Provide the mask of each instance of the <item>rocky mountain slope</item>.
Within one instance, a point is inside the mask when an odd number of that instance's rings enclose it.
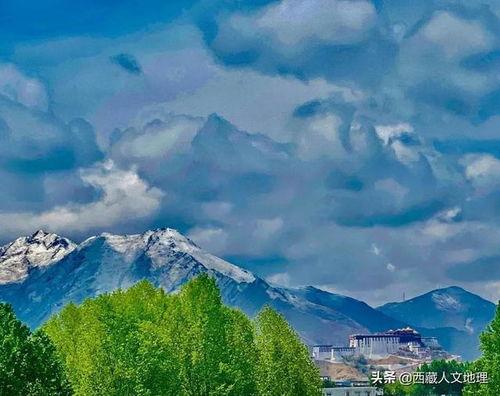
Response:
[[[38,242],[39,237],[43,234],[45,239],[55,241],[67,241],[62,238],[41,232],[30,237],[18,239],[15,246],[22,245],[10,256],[12,249],[4,248],[4,263],[9,263],[11,276],[0,288],[0,299],[12,303],[19,317],[32,327],[38,327],[52,314],[71,301],[77,303],[88,297],[120,288],[126,288],[142,279],[146,279],[170,292],[174,291],[190,279],[206,271],[216,277],[226,303],[240,308],[250,315],[254,315],[265,304],[269,304],[284,314],[306,341],[310,343],[323,342],[344,343],[350,333],[367,332],[366,328],[339,311],[326,306],[315,304],[294,294],[288,290],[272,286],[252,273],[205,252],[184,236],[172,229],[162,229],[138,235],[113,235],[105,233],[88,239],[77,246],[68,241],[66,251],[54,251],[53,244]],[[25,262],[32,263],[33,251],[42,259],[39,265],[33,264],[26,266]],[[17,272],[12,269],[15,256],[21,269]]]
[[[0,285],[24,280],[32,269],[39,267],[44,267],[60,260],[75,249],[76,245],[68,239],[60,237],[55,234],[46,233],[40,230],[28,237],[21,237],[9,244],[0,248]]]
[[[331,293],[312,287],[293,289],[272,285],[250,272],[206,252],[176,230],[166,228],[135,235],[114,235],[106,233],[89,238],[78,245],[63,237],[40,231],[28,237],[19,238],[0,249],[0,299],[12,303],[19,317],[34,329],[69,302],[79,303],[86,298],[121,288],[126,288],[144,278],[172,293],[190,279],[202,273],[208,272],[215,277],[221,289],[222,297],[227,304],[238,307],[251,316],[255,315],[266,303],[282,313],[308,344],[327,344],[346,345],[350,334],[375,332],[412,325],[425,335],[438,337],[443,346],[451,352],[470,358],[477,356],[477,334],[493,316],[491,304],[469,293],[467,299],[457,299],[454,287],[449,294],[434,292],[434,296],[412,302],[388,304],[376,310],[365,303],[352,298]],[[426,321],[425,312],[435,312],[435,320]],[[477,304],[482,315],[476,315],[471,304]],[[458,308],[468,305],[467,309],[459,315]],[[451,314],[453,318],[436,314],[440,312]],[[428,311],[429,301],[433,302],[434,308]]]

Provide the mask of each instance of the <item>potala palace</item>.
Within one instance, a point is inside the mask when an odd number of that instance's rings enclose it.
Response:
[[[442,353],[444,352],[435,337],[424,337],[412,328],[408,327],[403,329],[391,330],[382,333],[368,334],[354,334],[349,337],[349,346],[317,345],[313,346],[312,351],[313,358],[318,360],[341,361],[351,356],[360,355],[373,359],[379,359],[395,355],[426,360],[424,359],[430,358],[437,353]]]

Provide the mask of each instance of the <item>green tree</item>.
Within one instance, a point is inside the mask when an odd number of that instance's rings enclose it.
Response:
[[[321,382],[318,369],[314,366],[307,348],[300,340],[298,336],[281,315],[267,305],[258,315],[256,319],[256,326],[257,330],[256,341],[259,358],[257,370],[258,391],[259,395],[274,396],[291,395],[322,395],[322,382]]]
[[[319,395],[321,386],[318,372],[310,360],[308,351],[282,317],[269,308],[260,313],[255,323],[240,311],[224,305],[214,278],[204,274],[190,281],[176,294],[167,295],[144,280],[126,291],[120,290],[84,301],[79,307],[71,303],[43,326],[64,362],[69,380],[76,395],[121,395],[249,396],[256,395]]]
[[[178,294],[167,295],[147,282],[141,282],[126,291],[120,290],[84,301],[79,307],[70,304],[59,314],[50,319],[44,327],[63,358],[76,395],[251,395],[256,394],[255,370],[257,359],[252,322],[240,311],[224,306],[215,279],[206,275],[202,275],[183,286]]]
[[[257,358],[254,337],[253,325],[249,319],[240,311],[224,306],[214,278],[204,274],[186,284],[174,298],[178,301],[176,314],[170,315],[179,319],[171,329],[175,334],[175,345],[181,364],[181,374],[182,390],[189,395],[256,395],[255,369]]]
[[[410,395],[421,396],[428,395],[430,396],[435,395],[460,396],[465,385],[463,382],[463,373],[470,370],[470,364],[466,362],[439,360],[435,360],[430,363],[423,363],[417,371],[425,373],[430,372],[437,373],[438,383],[436,384],[414,384],[411,388]],[[454,382],[454,375],[460,380]],[[447,381],[443,379],[441,382],[444,375]]]
[[[383,389],[384,395],[389,396],[426,396],[445,395],[449,396],[462,395],[462,390],[464,386],[463,382],[463,374],[470,369],[470,364],[466,362],[462,362],[441,360],[435,360],[430,363],[424,363],[415,371],[422,373],[436,373],[438,383],[434,384],[426,383],[415,383],[411,385],[402,385],[398,380],[394,383],[388,384],[376,384],[379,388]],[[460,381],[454,381],[454,378],[460,378]],[[442,380],[444,374],[446,380]]]
[[[38,331],[32,334],[28,327],[20,322],[9,304],[0,303],[0,395],[71,395],[71,390],[55,348],[46,334],[42,331]]]
[[[104,294],[94,299],[87,299],[80,307],[70,304],[59,314],[53,317],[45,324],[44,328],[56,346],[65,363],[67,372],[76,395],[176,395],[179,388],[178,373],[178,362],[174,355],[173,350],[162,332],[163,316],[172,300],[160,289],[156,289],[147,282],[141,282],[126,291],[118,290],[110,294]]]
[[[472,364],[472,372],[486,372],[488,376],[488,383],[484,384],[471,384],[466,386],[464,390],[464,394],[469,395],[473,395],[496,396],[500,395],[500,304],[497,306],[496,315],[491,323],[480,336],[480,344],[483,355]]]
[[[396,383],[386,384],[378,387],[384,390],[383,391],[384,396],[403,396],[412,395],[412,387],[414,386],[402,385],[399,381],[394,382]]]

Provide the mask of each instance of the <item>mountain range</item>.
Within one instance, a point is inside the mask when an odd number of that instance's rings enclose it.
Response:
[[[350,334],[375,332],[411,325],[427,336],[437,336],[445,349],[469,359],[479,356],[478,335],[494,315],[495,305],[475,295],[457,287],[437,290],[404,302],[387,304],[376,309],[361,301],[349,297],[331,293],[311,286],[300,288],[288,288],[271,284],[251,272],[206,252],[176,230],[166,228],[135,235],[114,235],[107,233],[91,237],[79,244],[52,233],[38,231],[29,237],[22,237],[0,248],[0,299],[11,303],[19,317],[34,329],[69,302],[80,303],[86,298],[121,288],[127,288],[143,278],[169,292],[174,292],[191,278],[206,272],[215,277],[225,303],[239,308],[252,317],[265,305],[269,304],[283,314],[307,344],[346,344]]]

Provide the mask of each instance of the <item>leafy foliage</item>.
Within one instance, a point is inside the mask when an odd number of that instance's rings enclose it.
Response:
[[[462,390],[464,386],[463,382],[453,381],[453,372],[458,378],[459,374],[470,370],[470,363],[464,362],[440,360],[435,360],[431,362],[422,364],[416,372],[425,373],[437,373],[437,384],[424,383],[426,384],[416,383],[409,385],[403,385],[398,381],[391,384],[383,384],[384,395],[389,396],[429,396],[440,395],[457,396],[462,395]],[[449,381],[441,380],[444,376]]]
[[[0,303],[0,395],[68,395],[72,393],[65,376],[62,365],[57,356],[55,348],[45,333],[41,331],[32,334],[28,327],[21,323],[16,317],[10,304]]]
[[[257,328],[257,346],[260,361],[257,370],[259,395],[321,395],[322,382],[320,378],[318,370],[311,362],[308,350],[301,342],[298,336],[281,315],[269,307],[265,307],[258,315],[256,320]]]
[[[469,395],[473,395],[496,396],[500,395],[500,303],[497,307],[496,315],[491,323],[480,336],[482,355],[478,360],[473,363],[473,371],[478,372],[486,372],[488,375],[488,384],[469,384],[464,390],[464,394]]]
[[[306,348],[283,318],[270,308],[265,308],[254,323],[240,311],[224,306],[215,280],[207,275],[202,275],[183,286],[178,294],[168,295],[144,281],[125,291],[120,290],[87,300],[78,307],[70,303],[60,314],[48,320],[44,328],[64,361],[68,377],[76,395],[250,395],[321,395],[321,381]]]

